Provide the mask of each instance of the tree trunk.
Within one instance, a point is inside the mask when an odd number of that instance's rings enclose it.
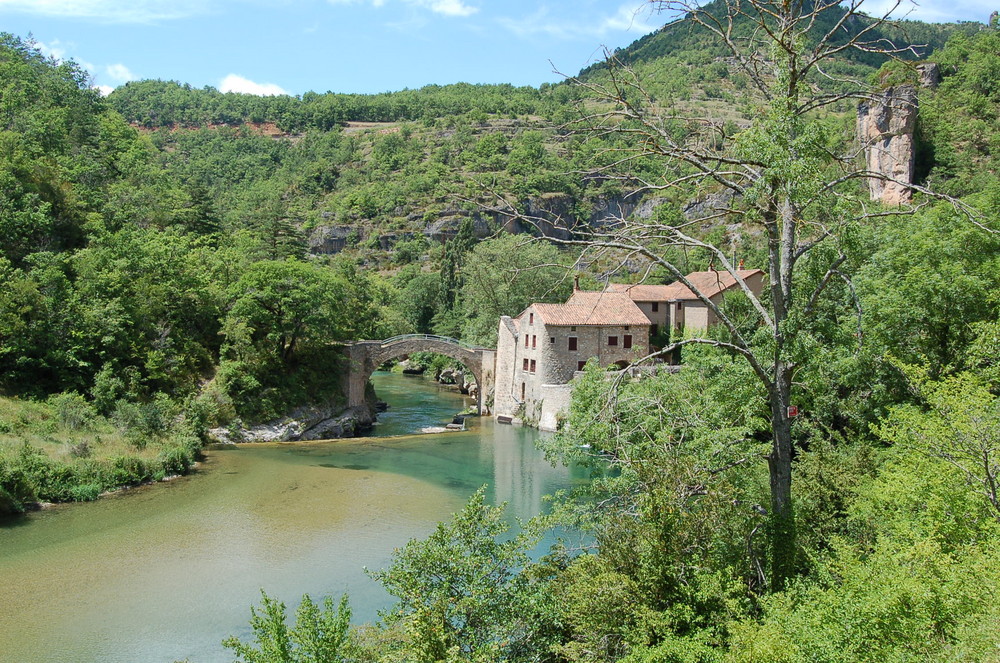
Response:
[[[771,592],[783,590],[796,568],[796,530],[791,488],[792,472],[792,450],[791,423],[787,409],[790,401],[791,367],[781,361],[776,367],[776,382],[769,395],[772,413],[772,451],[768,458],[771,503],[770,524],[771,546]]]

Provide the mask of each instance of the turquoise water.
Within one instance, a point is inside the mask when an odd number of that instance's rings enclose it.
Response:
[[[304,592],[317,597],[349,593],[356,621],[371,620],[392,602],[391,597],[365,575],[364,568],[380,569],[389,562],[392,550],[414,537],[425,537],[439,521],[458,511],[473,492],[486,483],[491,501],[509,503],[511,517],[529,518],[543,510],[543,496],[582,480],[563,468],[552,468],[534,447],[535,430],[495,425],[488,419],[470,418],[467,432],[399,436],[400,432],[447,424],[468,400],[422,379],[378,373],[374,379],[379,396],[391,404],[371,439],[241,446],[233,450],[209,452],[196,474],[167,483],[141,488],[88,504],[63,506],[34,514],[0,530],[0,661],[39,662],[232,661],[220,640],[231,634],[248,637],[249,606],[259,602],[261,588],[294,608]]]

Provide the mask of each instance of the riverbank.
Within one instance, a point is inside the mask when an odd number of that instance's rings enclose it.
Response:
[[[44,503],[92,501],[107,493],[187,473],[198,458],[203,442],[192,426],[179,417],[170,427],[142,432],[128,428],[88,410],[84,401],[71,395],[62,395],[53,401],[39,402],[0,398],[0,516],[9,516],[35,508]]]
[[[543,495],[574,486],[577,479],[565,468],[551,466],[534,446],[535,430],[496,425],[488,418],[471,418],[469,431],[434,435],[407,435],[433,422],[447,421],[468,399],[427,379],[381,374],[375,376],[377,392],[391,405],[372,431],[377,437],[295,443],[230,445],[224,450],[206,449],[203,461],[185,477],[84,504],[63,505],[30,514],[0,530],[0,574],[5,580],[4,609],[0,613],[0,658],[45,663],[72,660],[112,663],[190,661],[221,663],[234,659],[220,644],[229,634],[246,638],[249,606],[259,603],[261,587],[294,609],[304,592],[316,596],[349,594],[356,623],[372,620],[393,601],[363,570],[385,568],[394,550],[413,538],[423,538],[456,511],[485,483],[490,503],[508,502],[511,518],[527,519],[544,509]]]

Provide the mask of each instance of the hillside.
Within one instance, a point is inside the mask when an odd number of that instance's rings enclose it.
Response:
[[[504,226],[516,232],[526,230],[493,211],[501,199],[558,226],[599,223],[612,210],[645,210],[640,197],[624,198],[634,181],[656,171],[655,163],[631,162],[630,171],[607,177],[597,173],[614,159],[615,137],[583,131],[577,121],[592,110],[596,101],[586,89],[567,82],[538,89],[458,84],[374,95],[306,94],[300,98],[247,96],[159,81],[137,81],[117,89],[108,100],[132,125],[148,132],[167,170],[191,188],[208,192],[227,233],[248,225],[288,222],[315,255],[351,250],[368,263],[386,267],[406,262],[456,233],[463,218],[473,219],[477,235],[484,238]],[[704,32],[681,19],[615,53],[617,59],[633,66],[656,103],[680,116],[712,118],[735,131],[756,113],[749,80]],[[931,52],[955,32],[975,32],[975,27],[907,22],[890,36],[898,43],[927,44],[921,52]],[[834,61],[828,74],[865,79],[886,60],[848,53]],[[602,81],[603,63],[580,72],[580,80],[591,83]],[[282,132],[268,141],[252,128],[267,122]],[[852,124],[853,104],[837,106],[845,130]]]
[[[0,220],[7,239],[0,264],[7,282],[0,328],[0,386],[7,395],[39,398],[74,391],[94,401],[101,417],[156,401],[190,408],[193,419],[213,424],[273,417],[305,399],[331,394],[330,376],[310,372],[310,358],[332,340],[432,331],[490,344],[498,315],[513,313],[532,298],[558,300],[566,291],[555,273],[530,285],[512,280],[502,296],[477,294],[471,271],[483,266],[471,257],[477,241],[503,230],[531,235],[539,230],[495,211],[510,202],[558,236],[599,227],[616,213],[654,219],[679,212],[697,216],[701,192],[678,191],[632,196],[634,184],[663,176],[655,156],[646,155],[606,170],[629,145],[622,134],[584,130],[578,119],[608,103],[569,83],[535,89],[461,84],[366,96],[310,93],[300,99],[249,97],[155,81],[131,82],[103,101],[85,86],[85,77],[75,65],[47,60],[29,43],[7,34],[3,43],[7,106],[6,207]],[[908,25],[939,40],[956,32],[949,47],[936,52],[946,78],[938,91],[924,94],[918,171],[957,195],[992,192],[995,94],[989,35],[975,27]],[[619,52],[649,84],[659,108],[677,115],[706,117],[731,136],[750,124],[758,103],[729,61],[715,54],[703,35],[675,23]],[[571,265],[577,254],[550,247],[538,255],[507,239],[503,251],[486,241],[482,249],[495,270],[530,267],[530,260]],[[752,260],[761,249],[755,235],[707,222],[699,231],[705,238],[724,237]],[[268,274],[283,274],[289,286],[270,290],[268,296],[293,304],[279,317],[248,296]],[[619,280],[640,276],[649,265],[615,257],[586,259],[594,275],[617,269]],[[823,117],[836,141],[853,141],[854,107],[845,103]],[[710,255],[696,250],[679,256],[686,270],[706,268]],[[580,73],[583,82],[600,82],[607,72],[599,67]],[[874,75],[874,65],[848,61],[849,66]],[[692,126],[674,122],[670,128],[682,137]],[[15,92],[33,87],[47,92],[29,97]],[[306,285],[326,282],[326,293]]]
[[[155,81],[137,82],[102,100],[77,65],[47,59],[29,40],[0,36],[0,234],[0,511],[16,511],[42,500],[93,500],[103,491],[188,470],[209,427],[224,427],[237,439],[247,424],[275,419],[305,404],[328,412],[342,408],[340,343],[353,339],[433,332],[488,346],[496,340],[497,320],[535,302],[564,302],[578,273],[582,289],[599,290],[610,280],[674,285],[689,270],[761,269],[768,284],[686,300],[716,317],[703,327],[666,325],[659,356],[636,357],[634,372],[605,366],[567,334],[564,356],[575,360],[572,394],[556,435],[541,438],[548,459],[584,469],[572,490],[558,495],[536,531],[583,531],[586,546],[558,545],[539,558],[531,527],[515,536],[482,488],[452,522],[396,551],[388,569],[373,574],[399,601],[380,623],[354,629],[345,607],[308,605],[286,629],[284,604],[267,600],[251,621],[256,643],[226,642],[248,661],[261,649],[343,660],[512,663],[845,663],[996,661],[1000,638],[1000,44],[996,26],[904,26],[930,43],[942,80],[921,85],[912,62],[830,57],[827,81],[814,69],[797,69],[814,36],[793,29],[803,7],[842,16],[839,4],[765,4],[794,25],[781,35],[735,27],[768,66],[753,82],[685,20],[618,52],[635,70],[598,66],[576,82],[535,89],[457,85],[370,96],[328,94],[263,100]],[[917,188],[889,204],[871,199],[866,182],[899,179],[891,172],[870,172],[856,135],[859,100],[888,124],[897,99],[913,122]],[[640,317],[591,323],[595,308],[575,304],[585,315],[556,324],[646,333]],[[524,351],[542,353],[558,341],[549,333],[522,333]],[[537,366],[527,357],[513,366],[526,416],[525,379]],[[876,150],[905,133],[885,130],[875,135]],[[601,347],[618,347],[618,335],[594,336]],[[864,94],[837,95],[850,84]],[[865,29],[861,16],[844,31]]]

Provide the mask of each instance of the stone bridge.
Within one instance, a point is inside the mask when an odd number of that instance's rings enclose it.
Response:
[[[477,406],[481,414],[485,414],[483,407],[484,399],[494,388],[495,350],[471,346],[455,339],[441,336],[418,334],[410,334],[379,341],[358,341],[346,345],[344,351],[350,362],[347,380],[348,407],[364,406],[366,387],[372,373],[389,360],[406,357],[415,352],[432,352],[444,355],[456,360],[471,372],[478,386]]]

